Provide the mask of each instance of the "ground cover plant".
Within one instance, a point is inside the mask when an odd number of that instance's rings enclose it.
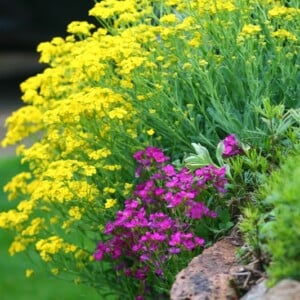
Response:
[[[14,208],[0,213],[0,227],[14,231],[15,237],[9,248],[10,255],[22,252],[29,254],[37,253],[53,275],[95,287],[102,296],[152,299],[157,296],[166,297],[176,272],[205,247],[224,235],[237,223],[244,207],[254,201],[253,193],[277,167],[282,157],[294,150],[299,138],[299,19],[300,11],[298,1],[218,1],[214,0],[196,1],[105,0],[95,4],[88,14],[96,18],[94,24],[76,20],[68,26],[66,37],[56,37],[39,45],[40,61],[49,65],[44,72],[28,79],[21,84],[24,106],[7,119],[8,132],[1,145],[18,144],[17,153],[29,167],[28,171],[19,173],[4,188]],[[25,146],[23,138],[32,138],[32,146]],[[158,227],[161,222],[167,227]]]
[[[280,170],[271,177],[268,187],[270,191],[265,200],[266,204],[273,208],[269,213],[269,222],[265,223],[261,230],[262,236],[262,244],[266,245],[266,250],[271,256],[271,263],[268,269],[270,280],[270,286],[282,279],[287,278],[291,278],[296,280],[300,280],[299,261],[299,248],[292,246],[298,244],[300,237],[299,226],[299,209],[300,205],[297,193],[299,185],[299,155],[294,155],[284,162]]]
[[[296,152],[283,159],[280,168],[271,175],[263,186],[257,191],[256,196],[257,202],[249,204],[244,213],[240,226],[248,245],[251,249],[252,254],[265,265],[268,277],[268,285],[272,286],[282,279],[288,278],[300,280],[299,265],[299,248],[294,246],[299,242],[299,228],[298,224],[299,208],[299,202],[297,194],[299,177],[298,178],[299,166],[299,147]]]

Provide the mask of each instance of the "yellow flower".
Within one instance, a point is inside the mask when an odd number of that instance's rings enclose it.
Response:
[[[147,130],[147,134],[150,136],[154,135],[155,133],[154,129],[150,128],[152,129]]]
[[[222,12],[231,12],[235,10],[236,8],[234,4],[234,1],[226,0],[228,1],[220,0],[204,0],[200,1],[196,1],[198,8],[200,14],[206,13],[210,14],[214,14]]]
[[[20,252],[22,252],[26,250],[26,246],[20,241],[16,240],[12,242],[9,248],[9,250],[8,250],[10,255],[12,256],[17,253]]]
[[[120,165],[114,164],[116,165],[105,165],[104,164],[103,169],[110,171],[114,171],[119,170],[122,168],[121,165]]]
[[[12,179],[9,183],[4,186],[4,192],[8,193],[8,200],[12,200],[16,198],[17,197],[19,193],[24,194],[26,194],[28,191],[28,183],[29,181],[32,177],[31,173],[27,172],[21,172],[12,178]]]
[[[191,63],[184,63],[183,65],[183,69],[186,70],[191,70],[193,66],[192,65]]]
[[[129,183],[126,183],[125,182],[124,187],[123,195],[126,196],[132,192],[133,184]]]
[[[208,63],[205,59],[201,59],[200,61],[199,59],[199,65],[204,67],[208,65]]]
[[[59,269],[57,268],[53,268],[52,267],[51,272],[53,275],[58,275],[59,273]]]
[[[32,220],[30,224],[27,228],[23,230],[21,234],[23,235],[32,236],[38,234],[42,229],[46,229],[43,226],[45,222],[46,221],[42,218],[36,218]]]
[[[64,244],[64,247],[63,248],[65,253],[75,252],[77,250],[77,246],[72,244]]]
[[[74,219],[72,219],[64,221],[61,227],[63,229],[68,233],[70,231],[70,227],[73,225],[74,221]]]
[[[57,236],[52,236],[46,239],[41,239],[35,244],[36,248],[36,249],[40,254],[41,258],[46,262],[51,261],[51,255],[58,253],[63,247],[64,246],[63,239]]]
[[[261,31],[261,27],[259,25],[247,24],[245,25],[244,25],[240,34],[241,35],[247,37],[254,35],[255,35]]]
[[[171,24],[172,24],[177,22],[177,18],[175,14],[167,14],[169,15],[165,15],[160,18],[160,23]]]
[[[24,212],[20,212],[13,209],[6,212],[1,212],[0,215],[0,228],[9,228],[11,229],[19,227],[19,225],[20,225],[28,220],[29,216],[28,214]]]
[[[285,39],[296,42],[297,41],[297,37],[295,35],[284,29],[278,29],[278,30],[272,33],[271,36],[279,39]]]
[[[137,95],[137,99],[140,100],[144,100],[145,98],[145,96],[143,95]]]
[[[116,192],[116,189],[114,188],[109,187],[105,187],[103,190],[104,193],[108,193],[111,194]]]
[[[108,114],[111,119],[115,119],[115,118],[119,119],[123,119],[127,114],[127,111],[125,109],[121,108],[118,108],[111,110]]]
[[[105,205],[105,209],[108,209],[114,207],[116,205],[117,201],[118,200],[114,199],[108,198],[110,199],[106,199]]]
[[[43,128],[42,119],[42,112],[38,108],[34,106],[29,105],[19,109],[18,111],[14,112],[11,116],[6,119],[5,126],[9,128],[5,138],[3,139],[1,143],[3,147],[14,144],[22,140],[32,134],[42,129]]]
[[[82,216],[82,214],[84,211],[84,209],[77,206],[73,206],[69,209],[68,213],[71,217],[77,220],[80,220]]]
[[[90,30],[95,28],[95,25],[89,23],[85,21],[74,21],[70,23],[67,28],[67,32],[71,33],[72,34],[84,35],[88,36],[91,35]]]
[[[34,270],[32,269],[28,269],[25,271],[25,275],[28,279],[29,278],[34,274]]]
[[[268,11],[268,17],[271,18],[283,18],[283,17],[288,20],[290,20],[294,18],[299,18],[300,14],[300,9],[298,8],[282,6],[276,6],[274,7]]]

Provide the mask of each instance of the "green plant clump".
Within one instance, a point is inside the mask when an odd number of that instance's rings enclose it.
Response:
[[[271,192],[269,196],[265,199],[266,204],[274,206],[269,215],[270,222],[265,223],[262,227],[262,236],[264,239],[263,245],[267,245],[267,249],[271,256],[271,263],[267,269],[269,277],[269,284],[273,285],[282,279],[287,278],[291,278],[296,280],[300,280],[300,249],[299,245],[300,237],[300,201],[299,197],[300,175],[300,154],[289,158],[282,166],[279,171],[275,172],[269,181],[267,187]]]

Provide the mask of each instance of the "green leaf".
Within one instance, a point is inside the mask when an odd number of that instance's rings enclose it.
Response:
[[[219,141],[219,143],[216,150],[216,157],[218,161],[220,166],[222,166],[224,163],[223,156],[222,156],[224,149],[224,144],[222,140],[220,143]]]
[[[214,164],[207,149],[200,144],[192,143],[193,148],[194,148],[197,155],[193,154],[192,154],[184,159],[184,162],[185,164],[188,168],[193,170],[201,167],[206,166],[210,164]]]

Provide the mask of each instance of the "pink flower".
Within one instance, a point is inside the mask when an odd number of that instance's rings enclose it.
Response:
[[[102,260],[106,251],[106,245],[104,243],[100,242],[99,242],[95,252],[94,255],[95,260]]]
[[[229,157],[243,153],[243,151],[239,143],[234,134],[232,134],[228,136],[222,141],[224,146],[223,153],[222,152],[223,157]]]
[[[205,240],[203,238],[195,237],[194,240],[196,245],[200,246],[204,246]]]
[[[168,176],[174,176],[176,174],[175,167],[173,165],[169,164],[162,168],[162,169],[166,174]]]
[[[155,232],[151,235],[151,239],[155,241],[159,241],[161,242],[167,239],[167,238],[166,234]]]
[[[146,148],[145,153],[147,157],[152,158],[158,163],[163,163],[168,160],[169,160],[169,157],[166,157],[161,149],[149,146],[149,147]]]
[[[140,280],[145,280],[147,276],[146,274],[147,274],[149,268],[146,266],[147,267],[140,268],[136,270],[135,274],[135,278],[139,279]]]
[[[191,206],[189,212],[189,214],[190,218],[195,219],[200,219],[204,216],[208,216],[210,212],[206,205],[204,203],[191,201],[189,203]]]
[[[163,278],[165,261],[182,252],[191,251],[198,247],[203,247],[204,239],[194,235],[193,224],[203,217],[215,218],[217,213],[209,210],[205,203],[205,190],[213,188],[220,192],[225,192],[226,178],[226,167],[218,168],[212,165],[208,165],[193,172],[185,168],[178,170],[171,164],[167,164],[168,159],[161,149],[149,146],[144,150],[137,151],[133,156],[138,163],[137,176],[141,177],[135,187],[132,198],[125,199],[125,207],[117,212],[113,221],[107,222],[104,233],[106,237],[97,246],[94,254],[95,260],[112,259],[117,266],[121,266],[125,276],[129,276],[133,279],[145,281],[154,274]],[[144,289],[136,299],[143,300],[142,294],[147,295],[147,289]],[[224,139],[227,151],[229,146],[228,140]]]
[[[172,233],[169,243],[170,246],[175,246],[180,244],[181,242],[181,236],[182,236],[181,232],[177,232],[173,234]]]
[[[181,252],[181,249],[177,247],[170,247],[168,251],[169,251],[170,254],[177,254]]]

